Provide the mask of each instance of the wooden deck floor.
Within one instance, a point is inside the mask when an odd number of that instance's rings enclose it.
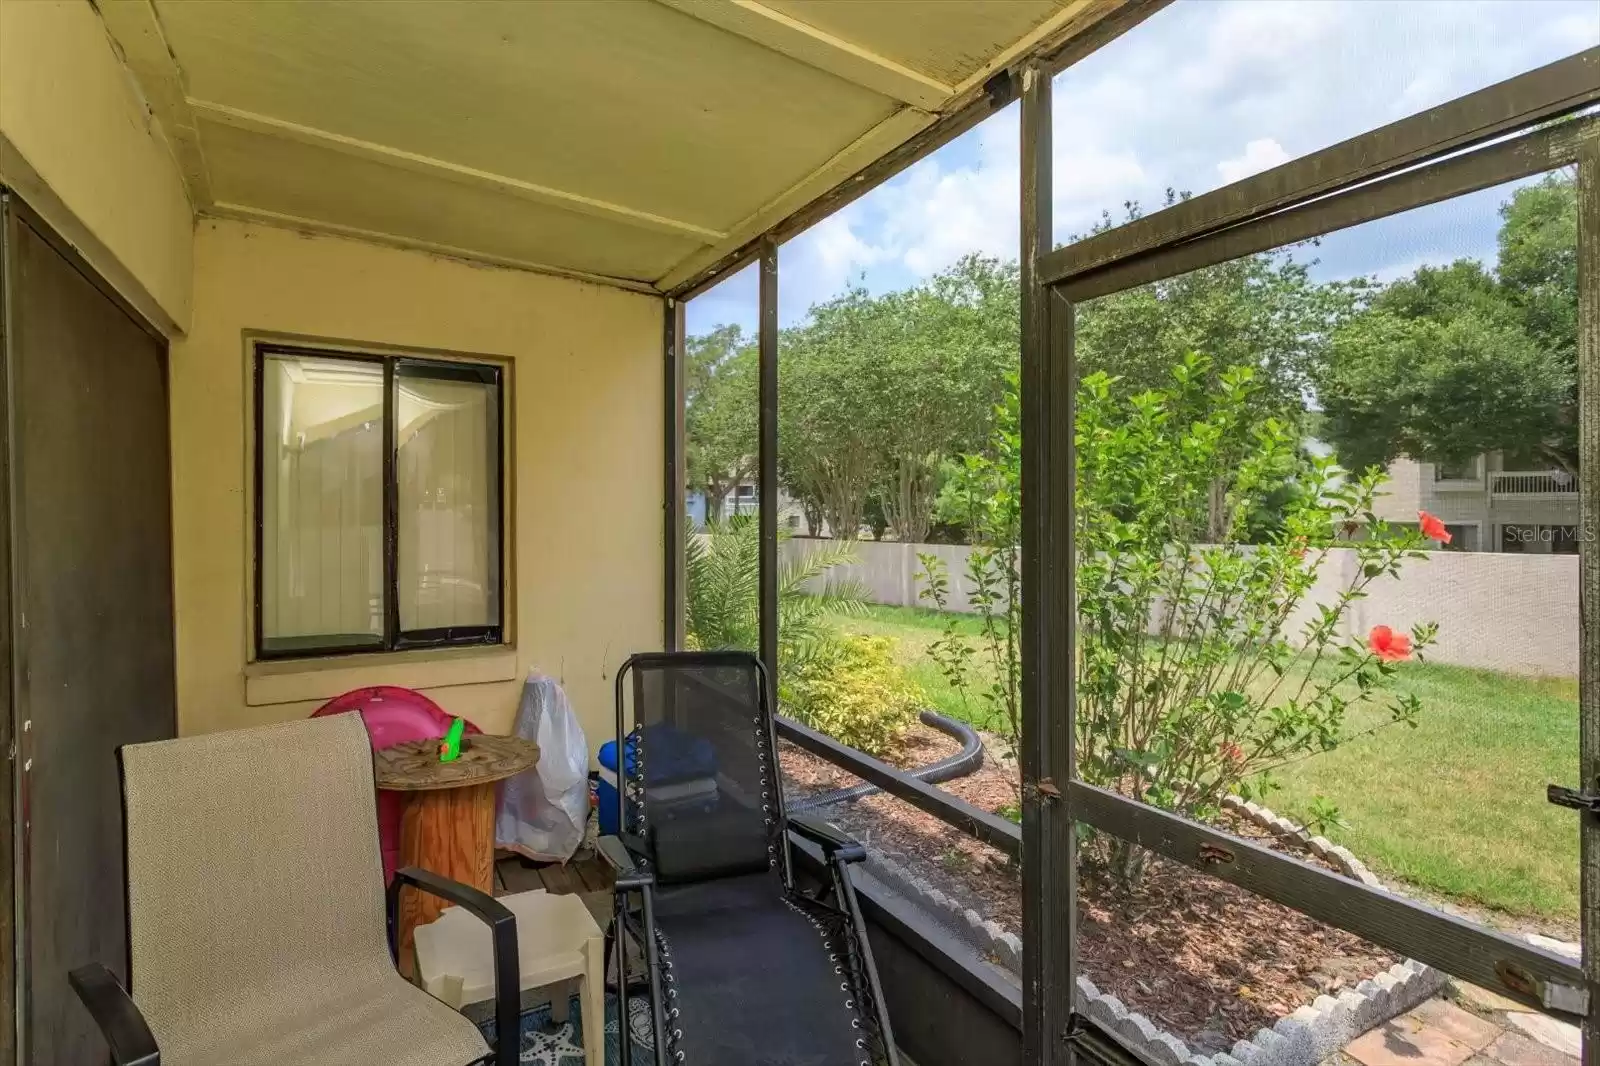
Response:
[[[543,888],[553,894],[580,894],[602,929],[607,928],[612,913],[614,877],[610,867],[593,852],[581,850],[569,863],[525,865],[521,857],[498,851],[495,866],[495,892],[497,896]]]
[[[497,895],[542,888],[553,894],[600,892],[610,893],[614,880],[609,866],[595,854],[581,852],[567,863],[526,865],[520,857],[502,852],[497,854],[495,875]]]

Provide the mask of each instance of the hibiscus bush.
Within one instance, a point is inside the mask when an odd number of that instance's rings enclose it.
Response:
[[[1416,724],[1419,700],[1391,685],[1401,661],[1419,657],[1436,635],[1432,623],[1402,633],[1381,625],[1364,634],[1348,633],[1348,612],[1374,582],[1396,578],[1407,561],[1422,556],[1428,534],[1447,536],[1429,515],[1418,529],[1392,526],[1372,513],[1385,477],[1377,467],[1352,476],[1328,458],[1305,454],[1298,427],[1263,412],[1249,367],[1218,369],[1196,354],[1175,367],[1169,387],[1126,396],[1105,373],[1084,378],[1077,394],[1077,773],[1081,779],[1192,818],[1211,819],[1227,793],[1258,796],[1270,787],[1274,771],[1390,725]],[[990,456],[969,458],[964,473],[985,543],[970,563],[975,609],[985,620],[983,650],[998,666],[994,685],[974,694],[992,704],[1015,738],[1019,704],[1015,646],[1020,621],[1018,408],[1013,388]],[[1138,850],[1107,839],[1085,848],[1124,876],[1137,878],[1145,860]],[[953,630],[934,650],[952,683],[968,684],[975,652],[959,646]],[[1251,524],[1269,496],[1280,502],[1281,519],[1267,535]],[[926,559],[924,580],[935,603],[946,595],[947,577]],[[1380,725],[1351,728],[1351,711],[1372,706],[1383,708]],[[1354,553],[1353,568],[1333,564],[1335,550]]]

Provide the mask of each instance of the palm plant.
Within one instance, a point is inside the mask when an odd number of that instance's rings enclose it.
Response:
[[[691,529],[686,536],[686,625],[692,645],[703,649],[756,648],[759,640],[759,578],[760,532],[756,515],[742,515],[709,524],[702,533]],[[832,620],[838,615],[863,614],[868,604],[868,589],[858,580],[827,577],[832,569],[856,561],[849,543],[820,544],[800,557],[780,560],[778,572],[779,660],[786,666],[800,665],[838,635]],[[789,535],[780,529],[780,542]]]

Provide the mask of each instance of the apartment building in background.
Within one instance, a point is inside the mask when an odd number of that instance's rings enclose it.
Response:
[[[1389,465],[1390,484],[1374,510],[1379,517],[1394,523],[1415,525],[1419,510],[1441,517],[1452,536],[1449,550],[1535,554],[1577,554],[1579,541],[1579,507],[1578,480],[1575,474],[1525,459],[1493,451],[1456,466],[1400,458]]]

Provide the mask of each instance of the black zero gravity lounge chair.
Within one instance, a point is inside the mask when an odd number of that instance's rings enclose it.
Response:
[[[620,837],[603,837],[600,850],[617,870],[617,944],[636,934],[644,945],[657,1066],[899,1066],[848,867],[865,855],[863,847],[828,825],[785,813],[775,751],[770,680],[758,658],[743,652],[644,653],[630,658],[616,677]],[[798,887],[789,848],[790,831],[818,845],[827,859],[827,878],[811,893]],[[620,1017],[629,1018],[624,950],[617,950]],[[630,678],[635,732],[627,735],[624,711]],[[622,1062],[630,1064],[629,1025],[620,1023]]]

